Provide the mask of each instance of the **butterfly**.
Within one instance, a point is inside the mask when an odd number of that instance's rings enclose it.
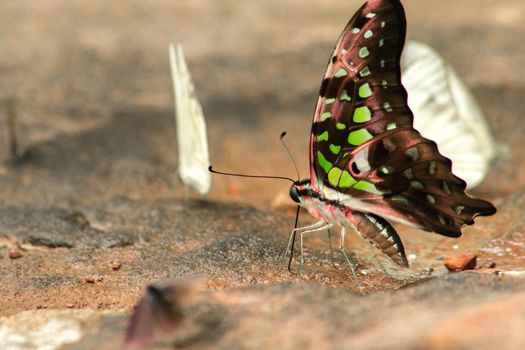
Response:
[[[496,213],[495,207],[487,201],[471,197],[465,193],[466,183],[451,172],[452,162],[438,151],[436,143],[422,136],[413,126],[414,116],[407,103],[407,93],[401,82],[400,61],[406,34],[406,20],[403,7],[399,0],[368,0],[350,20],[340,37],[330,58],[320,89],[312,124],[310,140],[310,179],[295,181],[290,188],[290,196],[299,205],[305,208],[318,221],[312,225],[294,229],[290,237],[292,248],[297,232],[301,238],[301,268],[302,264],[302,237],[304,233],[325,230],[336,224],[341,226],[341,251],[346,228],[351,228],[382,251],[396,264],[403,267],[409,266],[402,242],[390,222],[398,222],[450,237],[460,237],[464,226],[473,224],[475,216],[487,216]]]
[[[128,348],[143,348],[152,342],[155,337],[155,332],[160,330],[164,333],[172,333],[183,321],[185,317],[184,308],[195,296],[204,283],[204,279],[199,277],[184,277],[174,280],[169,280],[155,283],[148,286],[145,294],[137,304],[129,320],[125,342]]]
[[[414,120],[414,127],[425,137],[433,140],[438,144],[440,152],[453,162],[453,172],[467,182],[467,189],[472,188],[480,184],[488,173],[491,163],[497,158],[505,154],[505,148],[497,143],[493,137],[483,112],[472,95],[448,62],[430,47],[425,44],[410,40],[405,46],[401,59],[402,82],[408,93],[408,104],[416,116]]]
[[[175,103],[175,117],[177,129],[178,153],[178,175],[186,187],[191,187],[199,193],[204,194],[209,191],[211,184],[211,176],[208,171],[209,159],[209,155],[205,121],[201,106],[195,95],[194,89],[188,67],[184,58],[183,50],[181,44],[174,45],[170,44],[169,50],[171,71],[174,89]]]

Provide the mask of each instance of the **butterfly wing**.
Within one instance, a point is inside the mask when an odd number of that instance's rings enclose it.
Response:
[[[184,304],[202,287],[205,279],[198,277],[185,277],[174,280],[168,280],[149,285],[145,294],[136,306],[130,318],[126,334],[126,339],[125,341],[129,348],[142,348],[146,346],[154,340],[156,330],[161,330],[166,333],[170,333],[177,328],[184,318],[183,309]]]
[[[450,160],[440,154],[435,143],[421,136],[413,127],[413,115],[407,103],[407,94],[401,83],[400,60],[406,33],[406,22],[403,8],[399,0],[369,0],[357,12],[344,29],[331,57],[323,80],[313,121],[310,146],[311,178],[313,188],[318,190],[327,198],[340,201],[352,209],[373,213],[394,220],[450,236],[459,236],[463,225],[473,223],[473,218],[478,215],[489,215],[495,212],[494,207],[488,202],[470,197],[464,193],[465,182],[452,174]]]
[[[402,81],[408,93],[408,104],[417,117],[414,121],[414,126],[424,136],[435,141],[438,145],[441,153],[453,161],[453,172],[466,181],[468,189],[477,186],[485,177],[489,169],[490,164],[501,152],[492,135],[481,108],[452,68],[440,55],[427,45],[414,41],[409,41],[405,47],[401,59]]]
[[[155,328],[154,316],[152,309],[153,307],[151,298],[146,294],[135,307],[129,320],[128,329],[127,327],[125,342],[129,348],[139,348],[153,341]]]
[[[191,77],[184,56],[182,48],[178,43],[176,49],[172,43],[169,48],[170,54],[170,63],[175,95],[175,115],[177,130],[178,152],[178,174],[184,184],[191,187],[201,194],[205,194],[209,191],[211,184],[211,176],[208,170],[209,163],[209,155],[205,120],[202,112],[202,108],[195,95]]]

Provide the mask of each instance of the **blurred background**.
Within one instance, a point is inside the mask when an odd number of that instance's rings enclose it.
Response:
[[[498,209],[497,215],[479,219],[457,240],[404,227],[399,230],[411,262],[410,278],[391,279],[379,271],[365,242],[349,234],[346,243],[370,298],[359,297],[346,268],[332,268],[325,235],[309,236],[306,243],[306,276],[292,276],[279,256],[286,243],[294,218],[282,214],[289,208],[288,182],[213,176],[212,190],[206,198],[220,202],[185,201],[183,184],[176,182],[177,149],[168,43],[181,42],[207,122],[211,162],[217,170],[296,177],[293,167],[278,139],[283,129],[288,132],[287,141],[304,177],[308,177],[308,148],[311,120],[324,70],[332,49],[342,29],[364,0],[260,1],[207,0],[143,1],[1,0],[0,5],[0,286],[0,315],[52,311],[120,310],[120,324],[102,323],[110,349],[119,348],[128,313],[149,283],[190,273],[207,275],[210,297],[219,305],[214,314],[202,308],[202,320],[212,316],[211,326],[229,333],[231,324],[242,330],[222,338],[235,345],[219,345],[216,332],[203,332],[211,347],[236,348],[241,342],[273,341],[296,348],[309,344],[352,344],[342,348],[393,347],[380,345],[399,338],[417,341],[398,348],[493,348],[524,348],[506,345],[523,336],[523,279],[500,278],[495,269],[522,276],[525,256],[523,208],[525,204],[525,72],[525,2],[521,0],[404,0],[408,23],[408,37],[431,46],[451,64],[481,104],[497,141],[510,151],[495,162],[486,179],[472,192],[492,201]],[[442,263],[449,254],[466,252],[477,256],[478,267],[473,273],[449,274]],[[18,133],[18,144],[27,154],[17,165],[10,161],[8,123],[9,115]],[[214,292],[230,294],[231,306],[213,297]],[[256,316],[250,323],[238,310],[241,304]],[[99,348],[101,337],[95,334],[85,349]],[[256,295],[270,295],[268,299],[251,298],[252,284]],[[506,298],[510,290],[520,293],[515,299]],[[233,310],[231,323],[223,310]],[[264,212],[232,202],[248,203]],[[63,333],[53,329],[36,335]],[[430,281],[415,286],[414,279]],[[249,297],[234,296],[239,291]]]
[[[3,1],[0,7],[0,99],[14,98],[21,127],[21,141],[32,155],[32,165],[19,170],[18,179],[3,185],[1,201],[32,202],[39,199],[71,204],[88,202],[121,194],[132,196],[170,196],[179,192],[182,186],[173,185],[177,162],[173,110],[173,96],[168,60],[167,43],[174,41],[183,44],[198,96],[203,106],[208,125],[211,162],[218,169],[235,172],[295,176],[292,165],[279,144],[280,131],[288,131],[288,142],[300,167],[302,177],[308,177],[308,145],[310,124],[318,90],[328,57],[343,27],[360,5],[361,1],[154,1]],[[452,1],[408,0],[404,2],[408,19],[408,37],[429,44],[448,60],[471,89],[486,113],[497,140],[512,149],[505,160],[499,161],[477,192],[494,199],[508,194],[525,185],[525,163],[519,151],[524,146],[522,116],[525,110],[522,98],[525,88],[522,69],[525,53],[521,38],[525,32],[525,3],[520,0],[499,1],[481,0]],[[247,202],[267,210],[278,193],[287,192],[288,183],[214,176],[210,198]]]

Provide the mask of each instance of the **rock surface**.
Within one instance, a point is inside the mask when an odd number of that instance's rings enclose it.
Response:
[[[509,149],[475,193],[493,201],[499,210],[494,217],[481,218],[457,240],[398,226],[412,269],[400,272],[383,257],[378,257],[391,276],[385,275],[363,241],[349,233],[346,244],[365,296],[361,296],[339,251],[334,252],[334,269],[325,235],[305,236],[305,264],[303,276],[290,274],[281,256],[294,221],[282,196],[272,212],[270,208],[278,193],[287,193],[288,183],[214,176],[213,190],[206,199],[189,194],[174,180],[177,162],[167,47],[170,41],[182,41],[208,123],[211,160],[217,169],[247,173],[294,176],[294,170],[278,139],[282,130],[288,130],[287,142],[304,177],[308,172],[307,144],[312,111],[328,55],[339,32],[361,2],[352,1],[341,8],[341,2],[259,2],[217,1],[149,3],[92,1],[88,3],[50,0],[44,2],[22,1],[0,3],[0,47],[6,48],[0,58],[0,130],[4,130],[7,101],[14,98],[20,126],[20,144],[27,154],[15,164],[10,162],[5,132],[0,133],[0,348],[24,348],[120,349],[130,311],[150,283],[188,275],[204,275],[209,281],[199,301],[189,306],[186,320],[177,332],[158,340],[156,348],[342,348],[519,349],[525,347],[524,243],[525,163],[522,117],[525,113],[523,78],[515,71],[525,60],[525,47],[515,44],[525,29],[525,4],[520,0],[497,2],[486,0],[406,2],[410,37],[429,44],[449,60],[482,104],[497,139]],[[476,270],[449,275],[442,262],[445,256],[466,250],[479,257]],[[291,270],[299,271],[296,259]]]

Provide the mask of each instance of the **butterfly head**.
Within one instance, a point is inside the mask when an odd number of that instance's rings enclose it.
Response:
[[[304,204],[304,200],[305,196],[309,196],[313,190],[311,184],[310,180],[300,180],[302,181],[297,181],[292,184],[290,188],[290,192],[289,193],[291,198],[295,203],[300,204]]]

